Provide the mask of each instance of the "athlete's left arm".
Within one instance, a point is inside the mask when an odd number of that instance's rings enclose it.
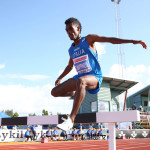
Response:
[[[114,44],[124,44],[122,43],[126,44],[124,43],[140,44],[144,47],[143,48],[147,49],[147,45],[141,40],[137,41],[139,40],[133,40],[123,39],[112,37],[107,37],[101,36],[94,34],[89,34],[89,36],[88,34],[86,38],[87,40],[87,41],[90,46],[94,45],[95,42],[106,42]]]

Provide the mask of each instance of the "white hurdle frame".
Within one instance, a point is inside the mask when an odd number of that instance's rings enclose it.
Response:
[[[92,118],[93,120],[94,121],[95,119],[95,122],[88,122],[90,120],[84,121],[87,119],[83,118],[85,119],[80,118],[81,122],[77,122],[80,123],[108,123],[109,135],[108,143],[109,145],[109,150],[116,150],[116,138],[115,123],[120,122],[139,122],[140,120],[140,112],[137,110],[134,110],[130,111],[126,111],[108,112],[99,112],[95,113],[96,118]],[[52,115],[48,116],[35,116],[25,117],[26,121],[24,125],[37,125],[35,124],[41,125],[54,124],[58,124],[59,122],[59,115]],[[10,123],[12,123],[11,125],[15,125],[11,119],[16,119],[16,121],[15,123],[21,119],[21,117],[19,118],[20,117],[16,118],[6,118],[0,118],[0,125],[10,125]],[[5,119],[7,120],[8,119],[9,121],[10,122],[4,123],[3,123],[3,119],[4,119],[4,122],[5,122]],[[91,119],[91,116],[88,117]],[[17,125],[21,125],[23,124],[19,124]],[[85,115],[81,116],[84,117],[84,116]]]
[[[110,112],[104,112],[96,113],[96,122],[99,123],[108,123],[109,135],[109,140],[108,138],[109,146],[109,150],[116,150],[116,134],[115,123],[120,122],[139,122],[140,120],[140,112],[137,110],[133,110],[135,111],[126,111]]]

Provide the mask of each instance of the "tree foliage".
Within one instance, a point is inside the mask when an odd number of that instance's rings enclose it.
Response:
[[[38,116],[34,113],[29,113],[28,116]]]
[[[44,109],[43,108],[42,115],[42,116],[47,115],[48,115],[48,111]]]
[[[12,117],[19,117],[19,114],[16,112],[15,112]]]
[[[2,111],[5,112],[8,116],[13,117],[19,117],[19,115],[16,111],[14,114],[13,110],[6,109],[8,110]]]
[[[8,116],[13,117],[13,110],[8,110],[10,109],[4,111]]]

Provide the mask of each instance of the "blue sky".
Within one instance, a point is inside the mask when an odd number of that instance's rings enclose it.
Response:
[[[64,23],[67,18],[72,17],[76,17],[81,21],[83,29],[81,35],[84,36],[92,33],[110,37],[116,37],[116,31],[115,8],[114,3],[109,0],[78,0],[74,1],[66,0],[20,0],[1,0],[0,3],[0,92],[0,97],[1,103],[0,110],[7,109],[12,109],[22,114],[35,113],[40,114],[43,108],[51,112],[56,113],[56,112],[69,113],[73,103],[64,98],[51,98],[50,91],[54,84],[56,79],[62,70],[66,67],[69,58],[68,49],[72,43],[67,36]],[[148,48],[147,50],[143,49],[141,45],[125,44],[120,46],[124,54],[123,56],[124,72],[124,78],[137,81],[139,82],[138,89],[141,88],[150,83],[150,56],[149,47],[150,23],[149,16],[150,12],[149,8],[150,4],[149,0],[122,0],[118,6],[119,18],[120,18],[119,27],[120,38],[142,40],[147,44]],[[104,76],[119,77],[118,72],[118,58],[117,45],[102,43],[101,42],[99,46],[103,53],[100,60],[103,73]],[[67,110],[62,107],[65,102]],[[66,79],[70,77],[73,73],[64,78]]]

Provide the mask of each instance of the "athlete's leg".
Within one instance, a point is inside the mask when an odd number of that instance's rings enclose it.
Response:
[[[58,96],[65,96],[69,93],[68,92],[76,91],[74,98],[74,102],[72,110],[70,117],[67,119],[62,123],[57,125],[57,128],[61,129],[66,131],[71,129],[73,126],[74,120],[85,96],[86,90],[93,90],[97,89],[99,84],[97,78],[91,75],[86,75],[88,76],[83,76],[78,78],[77,80],[73,79],[68,79],[71,81],[67,81],[61,84],[60,84],[58,88],[57,87],[52,90],[52,95],[57,97]]]
[[[71,78],[66,81],[53,88],[51,92],[51,95],[55,97],[60,97],[58,96],[64,97],[69,96],[73,97],[74,96],[74,92],[72,92],[76,90],[76,80],[73,78]]]
[[[89,75],[85,76],[79,77],[76,83],[76,91],[74,99],[74,102],[72,110],[70,117],[72,121],[73,122],[82,103],[86,93],[86,89],[89,90],[93,90],[97,88],[99,83],[98,84],[98,80],[96,79],[97,78],[91,75]]]

